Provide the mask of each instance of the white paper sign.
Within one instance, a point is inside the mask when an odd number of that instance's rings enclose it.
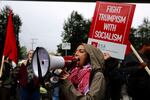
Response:
[[[112,57],[119,59],[124,59],[125,51],[126,51],[126,47],[127,45],[116,43],[105,41],[95,39],[89,38],[88,40],[88,44],[90,44],[94,45],[98,48],[104,53],[109,53],[111,56]]]

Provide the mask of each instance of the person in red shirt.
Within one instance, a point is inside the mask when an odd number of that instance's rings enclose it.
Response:
[[[33,50],[30,50],[28,53],[28,59],[23,62],[20,67],[20,69],[18,73],[17,78],[19,82],[19,92],[20,100],[40,100],[40,89],[39,91],[40,87],[40,84],[38,78],[34,76],[36,75],[33,74],[33,71],[31,67],[31,63],[33,52]]]

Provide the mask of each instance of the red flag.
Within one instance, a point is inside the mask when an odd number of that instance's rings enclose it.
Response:
[[[14,63],[15,62],[16,65],[18,60],[17,48],[16,41],[16,37],[14,32],[14,28],[12,18],[12,12],[11,10],[8,18],[7,26],[6,35],[4,49],[3,54],[4,56],[8,56],[10,60],[11,59]]]

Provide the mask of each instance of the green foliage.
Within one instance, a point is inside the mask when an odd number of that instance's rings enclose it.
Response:
[[[139,25],[137,29],[133,28],[131,28],[130,41],[136,49],[139,49],[142,45],[144,42],[150,42],[150,22],[148,18],[144,18],[143,23],[140,25]]]
[[[9,6],[5,6],[0,12],[0,59],[1,59],[3,51],[4,47],[5,38],[6,34],[7,22],[10,10],[10,7]],[[12,10],[13,18],[14,30],[16,38],[18,50],[20,50],[19,41],[19,36],[20,28],[22,24],[21,20],[19,16],[14,14]],[[20,54],[19,57],[21,56]]]
[[[82,15],[75,11],[73,11],[70,16],[67,20],[66,19],[63,26],[63,30],[65,31],[63,31],[61,36],[62,36],[63,39],[62,40],[63,43],[67,42],[71,43],[71,50],[69,50],[67,51],[68,55],[72,55],[76,47],[79,43],[87,43],[89,30],[90,30],[91,21],[86,19],[84,19]],[[65,51],[61,50],[61,45],[62,44],[58,45],[58,52],[62,54],[63,56],[65,53]]]
[[[27,48],[24,46],[22,46],[19,51],[20,51],[19,54],[20,55],[22,56],[18,56],[21,58],[19,58],[20,60],[23,59],[27,58]]]

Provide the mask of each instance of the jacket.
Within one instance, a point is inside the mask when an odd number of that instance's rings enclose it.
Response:
[[[61,92],[63,96],[63,100],[71,100],[69,99],[74,100],[103,100],[105,92],[105,79],[103,74],[104,64],[104,60],[102,52],[98,49],[92,46],[93,45],[83,44],[87,53],[89,54],[90,58],[90,62],[92,67],[92,71],[99,70],[101,70],[94,73],[94,74],[91,80],[91,82],[90,86],[89,91],[86,95],[82,94],[76,90],[72,83],[68,80],[67,79],[63,81],[61,85],[60,86]]]
[[[33,88],[39,88],[40,85],[39,82],[38,78],[34,76],[32,80],[33,80],[33,82],[32,86],[29,86],[28,79],[27,67],[26,64],[27,66],[27,61],[26,61],[22,63],[20,67],[19,74],[18,72],[17,78],[19,82],[19,86],[23,87],[24,88],[32,87]]]

